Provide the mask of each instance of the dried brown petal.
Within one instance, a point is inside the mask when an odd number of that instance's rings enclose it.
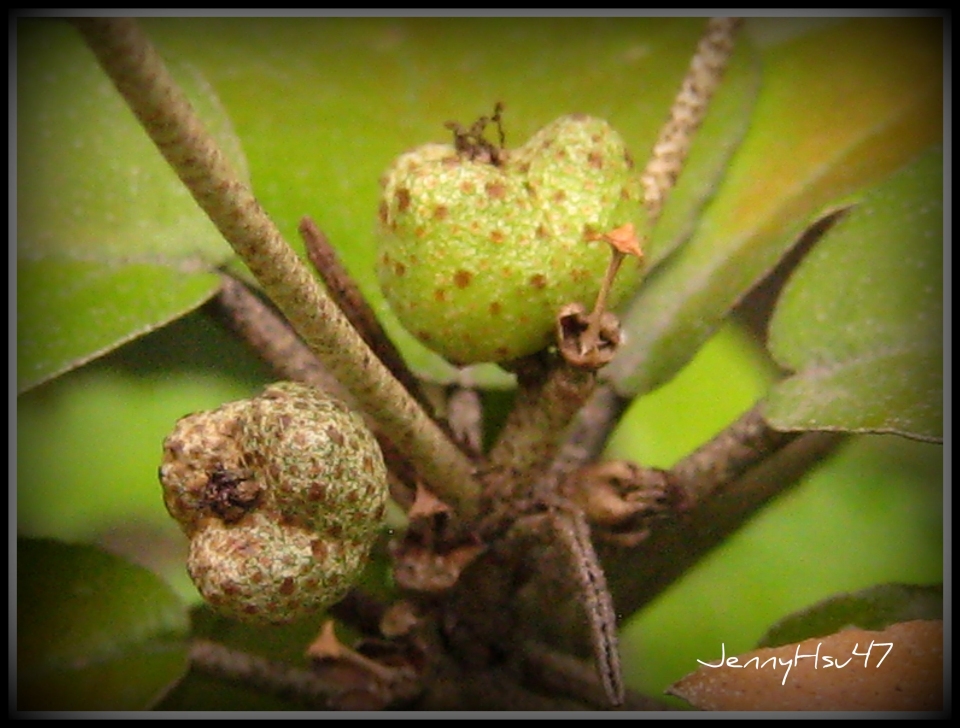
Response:
[[[643,259],[643,252],[641,248],[640,241],[636,234],[635,226],[631,223],[627,223],[619,227],[605,233],[598,235],[597,238],[608,242],[613,248],[621,253],[628,255],[632,255],[640,259]]]
[[[584,306],[578,303],[571,303],[562,307],[557,317],[557,333],[559,350],[566,361],[574,366],[590,370],[600,369],[612,360],[622,340],[622,334],[618,318],[611,311],[603,311],[598,326],[592,326],[592,314],[588,314]]]

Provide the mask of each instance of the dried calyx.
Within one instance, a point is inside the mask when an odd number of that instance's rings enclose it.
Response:
[[[386,468],[376,441],[357,414],[316,388],[294,383],[282,383],[269,386],[260,396],[183,417],[165,441],[160,474],[166,507],[190,539],[188,572],[204,598],[218,610],[245,621],[289,622],[339,601],[361,573],[383,518],[387,494]]]

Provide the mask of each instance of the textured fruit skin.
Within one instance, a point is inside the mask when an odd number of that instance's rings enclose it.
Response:
[[[270,385],[260,396],[181,418],[165,441],[160,476],[166,507],[190,539],[187,570],[203,597],[221,612],[246,621],[287,622],[306,616],[339,600],[359,577],[382,522],[388,492],[385,466],[376,440],[356,414],[315,388],[293,383]]]
[[[404,327],[454,364],[508,361],[537,351],[552,343],[557,311],[571,301],[592,305],[610,258],[610,248],[596,236],[630,222],[642,229],[641,191],[633,163],[620,135],[605,121],[584,115],[563,116],[537,132],[523,147],[507,152],[501,165],[459,154],[452,145],[428,144],[398,157],[384,176],[380,209],[381,245],[378,256],[378,276],[385,296]],[[640,282],[639,260],[629,258],[618,275],[609,303],[614,308]]]

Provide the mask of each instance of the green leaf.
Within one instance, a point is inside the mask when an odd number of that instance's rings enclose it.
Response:
[[[21,710],[135,710],[150,707],[185,671],[187,664],[186,638],[188,626],[187,611],[167,585],[150,572],[90,546],[66,544],[48,539],[21,539],[17,547],[17,707]]]
[[[800,642],[809,638],[829,635],[852,626],[866,630],[879,631],[893,624],[915,620],[934,620],[943,618],[943,585],[923,586],[900,584],[886,584],[869,588],[858,592],[834,596],[785,618],[772,627],[757,644],[756,648],[771,647]]]
[[[932,149],[886,181],[867,192],[860,203],[821,239],[796,271],[782,293],[770,327],[769,347],[781,366],[797,372],[774,387],[766,404],[765,417],[778,429],[831,429],[864,432],[888,432],[929,440],[943,439],[943,158],[940,149]]]
[[[154,146],[72,27],[56,20],[21,20],[18,24],[17,125],[18,391],[23,391],[87,361],[196,307],[216,292],[219,279],[210,272],[233,254]],[[203,119],[241,170],[245,169],[239,143],[215,94],[196,69],[173,61],[172,69]]]
[[[630,337],[604,373],[624,395],[640,395],[662,385],[684,366],[739,300],[772,269],[824,207],[882,179],[942,137],[942,20],[928,18],[858,19],[824,27],[786,43],[770,47],[762,54],[763,82],[748,135],[734,157],[721,188],[704,215],[692,239],[650,274],[622,322]]]
[[[444,123],[451,119],[468,125],[502,100],[507,147],[519,147],[537,130],[563,114],[583,113],[605,118],[623,135],[638,165],[642,165],[656,138],[702,32],[704,19],[616,18],[419,18],[207,19],[146,20],[147,31],[197,64],[214,83],[244,140],[257,195],[289,241],[299,246],[296,228],[302,215],[311,215],[323,229],[417,373],[443,381],[458,379],[460,373],[405,332],[385,303],[375,276],[376,225],[379,196],[378,180],[396,156],[425,143],[452,141]],[[710,143],[695,147],[691,163],[698,171],[671,200],[650,254],[662,255],[684,234],[687,221],[709,193],[747,123],[758,72],[745,41],[727,78],[731,85],[718,96],[719,112],[704,131]],[[465,374],[484,386],[505,386],[513,380],[494,366],[472,368]]]
[[[86,362],[177,317],[207,300],[217,286],[217,277],[205,275],[185,275],[174,268],[147,264],[125,264],[117,267],[89,261],[46,259],[41,261],[20,259],[17,265],[18,294],[17,363],[18,390],[22,391]]]

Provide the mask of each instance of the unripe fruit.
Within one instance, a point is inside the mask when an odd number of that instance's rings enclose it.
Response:
[[[356,414],[318,389],[291,382],[270,385],[260,396],[181,418],[165,441],[163,458],[159,473],[167,509],[191,540],[187,568],[201,595],[218,610],[244,621],[286,622],[305,616],[338,601],[359,577],[383,519],[387,495],[386,469],[376,440]]]
[[[619,134],[604,120],[581,115],[561,117],[538,132],[521,149],[474,156],[450,145],[429,144],[400,156],[385,174],[380,212],[382,242],[378,258],[378,275],[385,296],[405,328],[456,365],[509,360],[536,352],[552,342],[557,312],[563,304],[577,301],[592,304],[611,256],[609,246],[599,241],[601,234],[630,223],[642,230],[641,192],[633,163]],[[631,258],[622,266],[608,303],[613,308],[639,283],[639,261]]]

